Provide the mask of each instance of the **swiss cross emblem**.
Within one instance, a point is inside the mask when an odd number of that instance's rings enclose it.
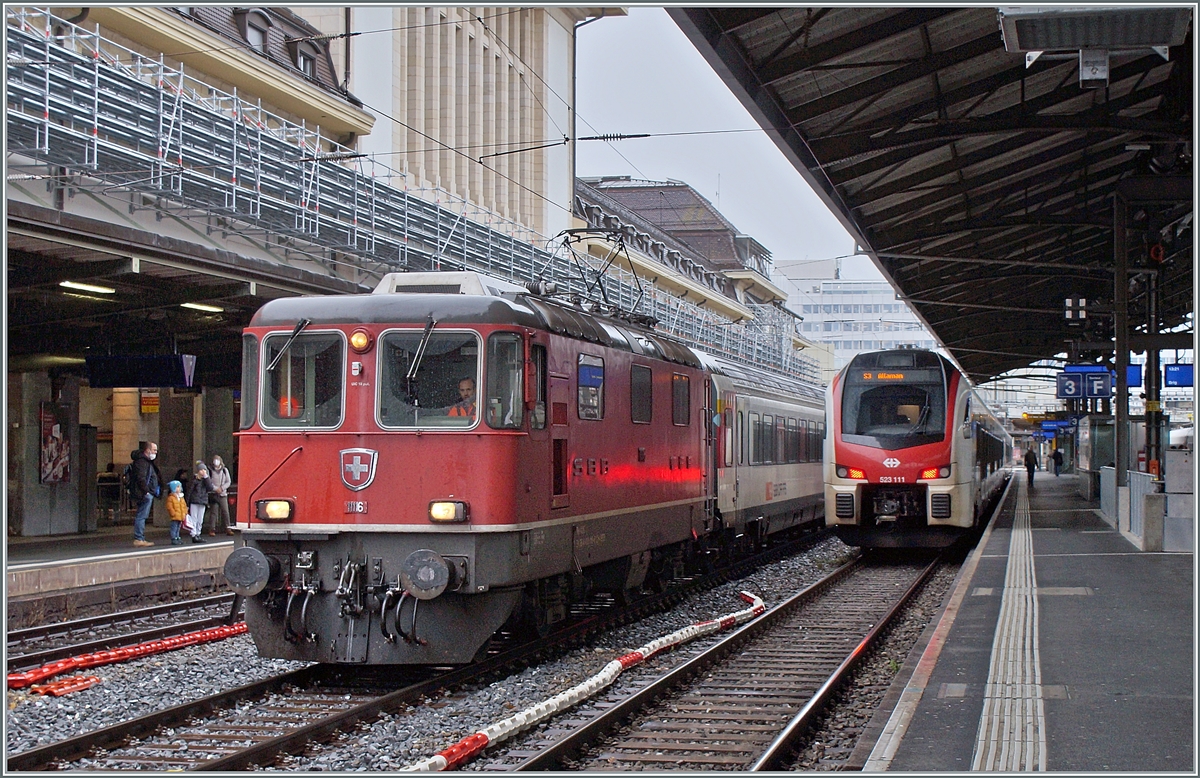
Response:
[[[340,461],[341,479],[348,488],[354,491],[359,491],[370,485],[374,478],[378,453],[374,450],[362,448],[353,448],[340,451]]]
[[[883,461],[884,466],[890,468],[894,468],[899,467],[901,463],[898,459],[894,458],[888,458]]]

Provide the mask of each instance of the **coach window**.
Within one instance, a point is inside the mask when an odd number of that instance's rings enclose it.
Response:
[[[741,466],[747,463],[748,450],[747,435],[747,425],[745,421],[745,412],[739,411],[737,417],[739,447],[738,456],[738,462]]]
[[[262,420],[264,426],[273,428],[290,427],[310,427],[331,428],[340,425],[342,414],[344,359],[343,339],[340,334],[330,333],[303,334],[293,338],[290,333],[277,333],[265,337],[266,366],[274,368],[266,374]]]
[[[774,417],[764,414],[760,430],[760,435],[758,447],[759,462],[766,464],[774,462]]]
[[[578,361],[577,381],[578,387],[578,415],[580,419],[601,420],[604,414],[604,362],[602,358],[584,354],[579,354]]]
[[[487,424],[494,429],[515,429],[522,427],[524,402],[523,370],[524,364],[523,342],[520,335],[508,332],[493,333],[488,339],[486,393],[483,407]]]
[[[651,423],[653,413],[652,390],[652,369],[646,366],[631,365],[631,417],[633,423],[644,424]]]
[[[749,443],[747,458],[748,464],[753,465],[760,464],[761,460],[761,438],[762,426],[759,414],[753,412],[748,415],[749,423],[748,439]]]
[[[436,329],[406,329],[387,332],[380,339],[379,405],[378,410],[380,425],[387,428],[467,428],[475,425],[480,408],[487,408],[478,389],[480,340],[474,332],[447,332]],[[476,386],[475,402],[464,402],[458,389],[465,380]]]
[[[733,410],[728,408],[724,410],[722,429],[724,448],[724,453],[723,462],[725,467],[729,467],[733,465],[734,429],[733,431],[734,415]]]
[[[796,463],[800,461],[799,454],[799,430],[797,420],[789,417],[787,420],[787,438],[786,461],[789,463]]]
[[[791,461],[786,451],[787,430],[785,417],[777,417],[776,422],[775,459],[775,463],[786,463]]]
[[[257,337],[252,334],[243,334],[241,406],[240,411],[240,429],[244,430],[253,425],[255,418],[255,411],[257,406],[258,388],[258,349],[259,345]]]
[[[677,426],[687,426],[690,422],[690,380],[688,376],[673,374],[672,386],[673,392],[673,423]]]

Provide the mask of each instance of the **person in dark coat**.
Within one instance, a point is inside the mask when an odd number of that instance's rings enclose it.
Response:
[[[1056,448],[1053,452],[1051,456],[1054,467],[1054,473],[1057,478],[1060,474],[1064,458],[1061,450]]]
[[[1028,473],[1028,484],[1031,488],[1034,483],[1034,472],[1037,468],[1039,464],[1038,456],[1031,447],[1026,452],[1024,458],[1024,463]]]
[[[188,511],[188,518],[187,523],[192,542],[197,543],[205,542],[201,536],[210,494],[215,491],[206,464],[202,461],[196,461],[191,482],[187,489]]]
[[[153,442],[145,442],[140,450],[131,452],[133,472],[133,495],[136,505],[133,546],[138,547],[153,546],[153,542],[145,540],[145,526],[151,510],[154,499],[162,495],[162,476],[154,460],[157,455],[158,445]]]

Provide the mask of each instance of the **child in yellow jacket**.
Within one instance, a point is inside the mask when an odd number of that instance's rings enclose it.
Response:
[[[182,545],[180,534],[181,524],[186,520],[188,513],[187,502],[183,494],[183,488],[181,482],[177,480],[171,480],[168,485],[169,494],[166,500],[166,507],[171,520],[170,534],[171,540],[171,545]]]

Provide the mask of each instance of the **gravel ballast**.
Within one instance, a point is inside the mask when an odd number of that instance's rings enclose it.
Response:
[[[760,595],[769,607],[799,591],[851,557],[851,550],[833,537],[796,556],[770,564],[741,579],[690,596],[668,612],[656,614],[593,639],[590,645],[492,683],[460,688],[425,704],[385,715],[325,745],[316,744],[304,754],[286,757],[267,769],[323,771],[397,770],[436,752],[498,720],[544,700],[586,679],[612,660],[645,643],[693,623],[731,613],[746,607],[737,594],[743,589]],[[301,667],[303,663],[258,658],[249,636],[244,636],[90,670],[103,681],[95,687],[56,699],[14,690],[8,692],[7,747],[10,754],[70,737]],[[632,691],[721,638],[721,633],[659,656],[621,674],[612,691]],[[544,724],[490,749],[463,770],[482,769],[490,762],[504,759],[504,751],[537,740]],[[590,704],[584,701],[573,714],[585,716]]]

